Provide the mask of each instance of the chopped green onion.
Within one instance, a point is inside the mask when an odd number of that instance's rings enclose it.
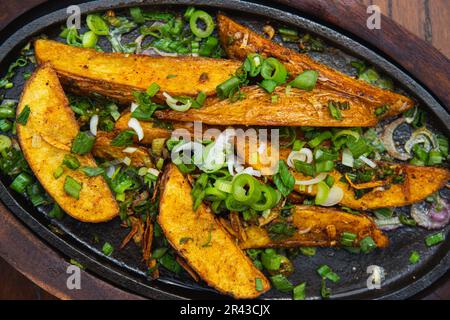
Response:
[[[260,73],[263,78],[268,80],[272,80],[279,84],[281,84],[285,82],[287,77],[287,71],[285,67],[281,62],[276,59],[272,57],[265,59],[262,64]]]
[[[327,299],[331,296],[331,289],[329,289],[326,285],[326,279],[324,278],[322,278],[321,287],[321,294],[322,298]]]
[[[270,209],[272,209],[278,202],[278,195],[276,191],[272,188],[264,184],[260,186],[261,196],[259,200],[251,204],[250,203],[251,208],[257,211],[264,211]]]
[[[404,214],[403,213],[399,215],[399,220],[403,225],[412,226],[416,226],[417,224],[417,223],[414,219],[410,218],[409,218]]]
[[[134,130],[127,130],[119,133],[111,142],[111,146],[121,147],[124,146],[130,146],[133,142],[133,136],[137,135],[136,134]]]
[[[8,120],[4,119],[0,119],[0,132],[6,132],[10,131],[13,126],[11,122]]]
[[[81,192],[82,186],[82,185],[76,181],[76,180],[69,176],[66,176],[64,187],[65,192],[70,196],[78,200],[79,200],[80,190]]]
[[[361,252],[366,253],[368,253],[377,248],[377,246],[373,239],[369,236],[366,237],[359,241]]]
[[[215,25],[213,20],[211,16],[207,13],[205,11],[199,10],[195,10],[190,16],[189,20],[190,28],[193,34],[198,37],[201,38],[205,38],[209,37],[212,33],[214,29]],[[198,20],[201,20],[205,26],[205,29],[200,28],[198,25]]]
[[[328,103],[328,108],[332,117],[337,120],[341,121],[343,120],[341,112],[339,108],[335,105],[334,101],[331,101],[331,99]]]
[[[289,168],[284,160],[280,160],[278,163],[278,169],[277,173],[273,176],[273,181],[277,188],[283,196],[287,197],[293,190],[295,183],[295,179],[291,173],[290,174]]]
[[[445,236],[443,232],[438,232],[440,233],[433,234],[426,237],[425,240],[426,245],[429,247],[436,245],[444,241],[445,240]]]
[[[443,158],[440,151],[436,150],[431,150],[428,155],[428,158],[427,165],[431,166],[435,165],[442,164],[443,160]]]
[[[153,97],[160,89],[160,87],[157,83],[153,82],[147,89],[146,92],[148,96]]]
[[[332,138],[332,135],[330,131],[324,131],[314,138],[308,142],[309,146],[313,148],[314,148],[318,146],[324,141]]]
[[[55,218],[59,220],[60,220],[64,217],[64,213],[59,206],[60,205],[54,204],[51,210],[48,212],[48,216],[51,218]]]
[[[324,181],[319,181],[321,182],[317,183],[317,193],[315,199],[315,204],[317,205],[321,205],[326,202],[327,199],[329,194],[330,188]]]
[[[258,291],[262,291],[263,289],[263,283],[261,278],[255,278],[255,289]]]
[[[294,288],[294,287],[290,281],[284,276],[280,274],[273,276],[270,278],[273,284],[276,289],[282,292],[287,293],[291,292]]]
[[[130,10],[130,14],[134,22],[138,24],[141,24],[145,22],[145,19],[140,8],[138,7],[134,7],[129,9]]]
[[[334,162],[331,160],[326,160],[324,161],[316,162],[315,167],[315,169],[316,173],[327,172],[329,172],[333,170],[334,168]]]
[[[80,163],[77,157],[71,154],[66,154],[64,157],[63,161],[63,165],[64,165],[70,169],[75,170],[79,168],[80,167]]]
[[[235,199],[240,202],[244,204],[249,205],[254,203],[260,199],[261,195],[261,184],[254,178],[248,174],[240,174],[233,179],[232,186],[232,194]]]
[[[319,73],[317,71],[313,70],[306,70],[289,83],[290,86],[300,89],[309,91],[314,89],[315,86],[318,78]]]
[[[294,160],[294,166],[296,170],[297,171],[307,176],[315,177],[316,173],[315,165],[311,164],[298,160]]]
[[[337,282],[341,279],[340,278],[337,274],[332,271],[330,267],[326,265],[322,265],[317,269],[317,273],[323,278],[329,279],[330,280],[336,283]]]
[[[95,137],[90,134],[86,132],[79,132],[75,138],[72,144],[72,147],[71,151],[76,154],[83,155],[89,153],[92,149],[95,141]]]
[[[112,253],[114,249],[113,250],[113,246],[108,242],[105,242],[102,248],[103,255],[104,253],[106,256],[110,256]]]
[[[61,166],[58,167],[58,169],[57,167],[53,173],[54,178],[56,179],[60,178],[63,174],[64,172],[64,168]]]
[[[240,79],[236,76],[234,76],[220,84],[216,87],[217,94],[219,98],[224,99],[229,97],[231,93],[236,91],[239,87],[240,83]]]
[[[85,167],[81,167],[80,170],[81,171],[85,174],[90,177],[98,176],[103,174],[105,172],[103,168],[99,167],[93,167],[83,166]]]
[[[265,249],[261,254],[261,260],[262,264],[267,270],[271,271],[275,271],[280,269],[281,264],[282,260],[282,256],[277,254],[275,250],[273,249]]]
[[[260,54],[254,53],[250,53],[252,54],[249,54],[244,62],[244,70],[249,73],[250,78],[251,77],[255,77],[260,73],[262,64],[264,60],[264,59]]]
[[[85,48],[94,48],[96,45],[98,41],[98,36],[92,31],[87,31],[89,32],[85,32],[82,36],[82,46]]]
[[[372,150],[371,146],[367,144],[365,140],[361,138],[357,140],[353,139],[352,139],[346,143],[347,146],[354,158],[358,158],[362,155],[372,152]]]
[[[315,255],[316,253],[316,248],[314,247],[299,247],[300,251],[303,255],[308,256],[310,257]]]
[[[259,86],[269,93],[272,93],[275,89],[277,85],[277,81],[265,79],[260,82],[262,83],[259,83]]]
[[[15,110],[13,108],[9,107],[2,106],[1,108],[0,106],[0,118],[3,119],[10,118],[14,118],[15,116]]]
[[[92,31],[97,35],[108,35],[109,33],[109,28],[107,24],[100,15],[96,14],[89,14],[86,19],[87,24],[88,28]]]
[[[379,117],[386,113],[389,109],[389,105],[386,104],[382,106],[375,109],[375,112],[374,112],[377,117]]]
[[[27,186],[31,185],[33,183],[33,179],[32,178],[28,173],[22,172],[14,179],[10,186],[11,189],[17,192],[21,193],[25,192]]]
[[[7,149],[11,147],[12,143],[11,139],[7,136],[3,135],[0,135],[0,152],[2,152]]]
[[[306,295],[305,293],[306,283],[301,283],[293,288],[293,300],[305,300]]]
[[[415,264],[419,262],[420,260],[420,254],[416,251],[412,251],[410,256],[409,259],[409,260],[411,264]]]
[[[31,111],[28,105],[26,105],[21,112],[18,117],[17,116],[16,122],[22,125],[26,125],[27,122]]]
[[[341,244],[344,246],[348,247],[352,247],[357,237],[357,235],[353,233],[347,232],[343,232],[341,235]]]
[[[299,140],[295,140],[293,144],[292,149],[294,151],[300,151],[306,143],[306,142]]]

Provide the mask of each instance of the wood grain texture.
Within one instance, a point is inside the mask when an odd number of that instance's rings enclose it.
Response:
[[[8,256],[11,265],[0,259],[0,299],[28,299],[51,298],[44,290],[40,289],[18,271],[22,271],[20,259],[14,262],[15,246],[7,247],[9,243],[0,241],[0,256],[4,257]],[[439,50],[448,57],[450,57],[450,30],[449,26],[450,16],[450,0],[422,0],[413,4],[421,6],[418,10],[425,10],[425,5],[428,5],[429,16],[425,12],[425,24],[430,23],[431,27],[427,26],[431,32],[431,38],[425,39],[430,42]],[[419,30],[417,36],[419,36],[423,26],[419,25],[419,21],[402,17],[406,11],[400,9],[412,5],[410,0],[343,0],[342,3],[346,6],[350,6],[358,1],[365,5],[376,4],[386,16],[390,17],[409,31]],[[0,0],[0,29],[17,16],[45,0],[24,0],[18,1]],[[449,274],[436,284],[420,294],[415,298],[428,299],[450,299],[450,285]],[[33,235],[8,212],[3,210],[0,214],[0,218],[6,218],[13,223],[7,224],[0,224],[0,230],[4,237],[8,228],[11,235],[11,242],[23,236],[12,237],[19,230],[24,233],[23,238]],[[366,13],[360,16],[356,14],[348,7],[344,7],[348,12],[350,19],[356,27],[365,26]],[[325,10],[314,12],[317,8],[310,4],[310,1],[294,0],[298,2],[303,1],[306,7],[310,5],[311,9],[306,8],[306,12],[310,12],[312,16],[320,17]],[[335,0],[317,1],[319,5],[325,5]],[[398,3],[399,10],[394,10],[394,2]],[[421,49],[412,49],[413,55]],[[31,277],[36,283],[41,284],[35,277]],[[377,40],[377,44],[383,44],[382,40]],[[339,25],[339,11],[336,20]],[[42,243],[35,237],[35,243]],[[64,260],[59,256],[58,263]],[[49,289],[44,283],[43,287]],[[16,249],[19,253],[23,250]],[[425,55],[423,59],[429,59]]]
[[[277,0],[275,1],[295,8],[330,24],[336,25],[368,43],[379,49],[394,62],[406,69],[410,74],[421,81],[442,103],[450,111],[450,96],[447,91],[450,86],[450,61],[439,51],[417,36],[409,32],[394,21],[382,15],[381,28],[372,30],[366,27],[368,16],[366,12],[367,6],[359,0]],[[394,10],[394,1],[390,0],[388,4],[388,12],[393,15],[398,12],[410,12],[410,9]],[[408,6],[414,2],[408,1]],[[405,21],[414,21],[405,18]]]
[[[61,255],[34,235],[9,212],[4,205],[0,203],[0,256],[8,262],[11,266],[37,285],[54,296],[60,299],[95,300],[113,300],[118,299],[122,300],[141,299],[141,297],[124,291],[115,287],[83,270],[81,270],[81,290],[69,290],[66,284],[68,277],[67,268],[71,265],[60,256]],[[22,286],[16,293],[20,298],[22,291],[28,290]]]

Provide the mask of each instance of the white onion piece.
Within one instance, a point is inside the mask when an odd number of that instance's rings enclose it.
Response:
[[[98,124],[99,120],[99,116],[97,115],[93,115],[90,120],[90,131],[92,134],[92,135],[96,136],[97,132]]]
[[[131,162],[131,159],[127,157],[124,157],[122,161],[125,165],[130,166]]]
[[[326,179],[326,178],[328,174],[323,172],[322,172],[314,178],[309,180],[296,180],[295,183],[297,185],[311,185],[316,184]]]
[[[163,95],[166,99],[166,104],[172,109],[176,111],[183,112],[189,110],[192,104],[192,103],[190,100],[184,104],[177,104],[180,102],[174,98],[167,93],[168,92],[163,92]]]
[[[244,169],[239,172],[238,175],[241,174],[248,174],[252,176],[261,177],[261,172],[258,170],[256,170],[251,167],[248,167]]]
[[[154,47],[149,47],[149,48],[141,52],[141,54],[146,55],[153,56],[157,55],[167,57],[176,57],[179,55],[176,53],[171,53],[163,51],[161,51]]]
[[[137,148],[135,147],[128,147],[124,149],[123,148],[122,152],[127,153],[133,153],[137,151]]]
[[[140,106],[136,103],[134,102],[133,102],[131,104],[130,111],[133,112]]]
[[[320,204],[323,206],[329,207],[338,204],[342,199],[344,195],[344,193],[343,191],[340,187],[333,185],[330,190],[327,198],[324,203]]]
[[[368,158],[364,156],[360,156],[359,159],[372,168],[376,168],[377,166],[377,164]]]
[[[148,168],[148,173],[149,173],[157,177],[159,176],[160,171],[156,170],[158,169],[152,168]]]
[[[116,168],[114,167],[116,166],[112,165],[108,167],[106,171],[106,175],[110,178],[112,177],[114,173]]]
[[[144,135],[143,129],[142,128],[138,120],[134,118],[130,118],[130,119],[128,122],[128,127],[134,130],[136,133],[138,137],[139,142],[140,141],[143,139]]]
[[[289,155],[287,159],[287,163],[289,167],[294,168],[294,160],[298,160],[303,162],[310,163],[313,161],[313,154],[311,150],[307,148],[302,148],[301,150],[297,151],[292,151]]]
[[[342,164],[349,167],[353,167],[354,165],[354,159],[352,154],[350,150],[348,149],[344,149],[342,153]]]
[[[400,152],[396,147],[395,144],[393,137],[394,132],[398,126],[399,126],[405,122],[405,119],[402,117],[398,119],[390,123],[390,124],[386,126],[384,131],[381,137],[381,139],[386,148],[387,151],[389,155],[395,158],[400,160],[405,161],[411,158],[411,155],[408,154],[404,152]]]

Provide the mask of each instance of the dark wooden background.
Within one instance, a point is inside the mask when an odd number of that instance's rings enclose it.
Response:
[[[364,4],[369,5],[373,4],[378,5],[383,13],[419,37],[425,40],[439,50],[448,58],[450,58],[450,0],[359,0]],[[0,258],[0,299],[55,299],[54,297],[34,284]],[[0,0],[0,29],[16,17],[33,6],[45,2],[45,0]],[[434,286],[418,296],[417,298],[428,299],[443,299],[450,300],[450,280],[446,279],[441,281]]]

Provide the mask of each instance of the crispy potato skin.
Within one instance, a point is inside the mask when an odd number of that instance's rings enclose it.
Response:
[[[127,157],[131,160],[131,164],[136,167],[153,167],[152,161],[146,148],[137,146],[131,146],[137,149],[134,153],[129,153],[122,151],[127,147],[119,147],[111,146],[111,142],[117,133],[111,132],[105,132],[99,131],[97,133],[95,143],[93,147],[92,152],[93,156],[109,160],[118,159],[123,159]]]
[[[292,223],[299,231],[293,236],[285,240],[275,241],[271,239],[265,229],[257,226],[250,226],[244,229],[247,236],[247,239],[239,242],[240,247],[244,249],[256,248],[279,247],[316,246],[326,247],[333,246],[339,246],[342,233],[347,232],[356,233],[358,241],[370,235],[380,249],[388,246],[389,242],[388,238],[380,231],[369,217],[364,215],[357,215],[348,213],[334,209],[311,206],[295,206],[292,218]]]
[[[214,95],[216,86],[229,78],[241,65],[239,61],[220,59],[185,57],[153,57],[142,55],[115,53],[101,53],[91,49],[78,48],[49,40],[36,40],[35,45],[35,54],[39,63],[51,62],[62,83],[74,92],[97,93],[124,103],[134,101],[133,91],[144,91],[155,81],[161,88],[157,97],[161,98],[164,91],[174,96],[196,96],[201,90],[208,95]],[[167,77],[170,75],[176,75],[176,77]]]
[[[347,94],[358,98],[367,104],[372,113],[378,107],[387,104],[391,107],[381,118],[390,117],[404,112],[414,106],[414,102],[409,98],[391,91],[378,88],[367,83],[353,78],[322,64],[315,61],[308,56],[287,48],[268,40],[249,29],[227,17],[219,13],[217,17],[219,37],[222,45],[227,53],[228,57],[237,59],[244,60],[249,53],[259,53],[265,56],[272,56],[284,63],[290,74],[294,77],[306,70],[316,70],[320,72],[318,83],[318,88],[324,88]],[[246,45],[242,44],[245,38],[247,38]]]
[[[161,184],[162,188],[160,198],[160,211],[158,217],[158,221],[167,239],[176,250],[188,263],[200,277],[210,285],[222,293],[231,295],[235,298],[255,298],[270,289],[269,280],[255,267],[251,261],[216,220],[215,216],[202,204],[195,213],[192,208],[193,202],[190,194],[191,188],[188,181],[175,166],[171,163],[166,170]],[[255,284],[255,278],[261,279],[263,286],[263,291],[256,291]],[[179,241],[184,238],[192,238],[187,241]]]
[[[340,205],[359,210],[373,209],[387,207],[395,207],[408,205],[422,200],[433,193],[444,187],[450,179],[450,171],[443,168],[417,166],[406,164],[388,164],[395,169],[401,171],[405,174],[405,179],[403,183],[397,184],[392,184],[388,190],[380,190],[375,188],[358,199],[355,198],[353,190],[345,183],[341,181],[342,176],[339,172],[335,170],[329,173],[334,179],[335,185],[340,187],[345,193]],[[249,153],[255,153],[246,146],[246,149],[238,149],[239,155],[245,155],[245,161],[254,168],[260,170],[272,175],[275,169],[262,164],[260,161],[254,161],[249,163],[250,159],[259,160]],[[280,159],[286,160],[290,154],[291,150],[284,148],[277,150],[272,150],[273,147],[269,144],[267,148],[272,151],[269,154]],[[313,186],[311,191],[301,190],[299,185],[295,185],[294,190],[302,194],[315,195],[317,186]],[[300,173],[293,169],[290,170],[296,180],[306,180],[313,179]]]
[[[37,69],[27,83],[21,97],[17,111],[18,115],[27,104],[31,110],[26,126],[17,124],[18,137],[20,145],[26,159],[37,178],[49,194],[67,214],[78,220],[85,222],[100,222],[107,221],[118,215],[119,208],[106,182],[101,176],[89,177],[78,170],[70,170],[66,168],[64,174],[58,179],[54,178],[53,173],[62,163],[64,156],[70,152],[72,141],[79,131],[78,124],[70,107],[67,99],[60,84],[56,73],[48,63]],[[83,185],[80,194],[80,199],[78,200],[67,195],[64,190],[64,180],[69,175]],[[82,166],[97,166],[91,155],[77,156]]]
[[[328,90],[318,89],[311,91],[306,91],[293,88],[289,94],[285,93],[285,88],[279,87],[273,92],[279,97],[276,103],[271,100],[272,95],[257,86],[249,86],[241,90],[245,95],[244,99],[231,103],[229,99],[221,100],[217,98],[211,98],[206,101],[204,106],[198,109],[191,109],[186,112],[179,112],[172,110],[159,110],[154,114],[159,118],[165,120],[190,121],[200,121],[212,125],[235,125],[288,126],[345,127],[365,127],[377,125],[378,120],[374,114],[363,104],[359,100],[347,95]],[[331,116],[328,106],[328,100],[344,102],[348,101],[350,105],[349,110],[341,110],[343,120],[337,120]]]

